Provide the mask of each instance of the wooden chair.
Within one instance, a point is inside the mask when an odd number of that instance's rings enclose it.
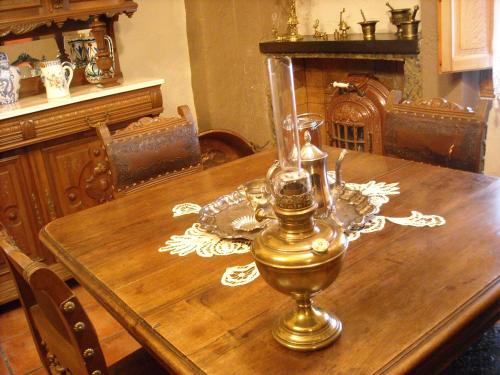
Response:
[[[220,130],[219,129],[206,131],[200,134],[199,138],[201,150],[201,157],[204,170],[205,169],[220,165],[239,158],[251,155],[255,153],[255,146],[243,137],[236,133],[228,130]]]
[[[145,188],[182,175],[193,173],[202,169],[197,126],[187,106],[179,106],[178,111],[180,118],[167,118],[159,117],[153,118],[145,117],[112,134],[104,121],[94,125],[105,149],[110,166],[113,183],[114,196],[121,196]]]
[[[388,101],[385,123],[383,129],[383,137],[385,154],[411,160],[424,162],[451,168],[474,172],[482,172],[484,165],[484,144],[486,133],[487,102],[480,100],[475,109],[465,108],[441,98],[425,99],[400,102],[400,92],[392,91]]]
[[[104,356],[93,325],[76,296],[68,286],[46,265],[32,260],[18,249],[4,228],[0,226],[0,249],[12,274],[41,362],[49,374],[95,375],[116,374],[168,374],[144,349],[140,349],[108,367],[105,362]]]

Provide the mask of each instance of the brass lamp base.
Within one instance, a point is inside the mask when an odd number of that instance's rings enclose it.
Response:
[[[310,299],[304,300],[297,300],[295,308],[291,311],[283,315],[277,322],[272,331],[273,337],[281,344],[291,349],[299,351],[311,351],[320,349],[329,345],[340,336],[342,329],[342,323],[336,316],[320,308],[313,305]]]

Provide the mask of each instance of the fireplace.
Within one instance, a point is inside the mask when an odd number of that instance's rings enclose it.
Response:
[[[309,36],[299,42],[279,42],[273,41],[260,43],[260,51],[270,56],[289,56],[293,59],[297,108],[298,113],[317,113],[325,117],[325,125],[322,131],[322,142],[330,145],[367,152],[383,153],[382,140],[382,129],[387,98],[391,90],[400,90],[403,94],[403,99],[414,99],[422,96],[422,80],[418,40],[400,40],[392,34],[377,34],[377,40],[367,41],[354,35],[346,40],[337,40],[319,41]],[[333,81],[349,82],[361,89],[359,92],[348,92],[332,88]]]

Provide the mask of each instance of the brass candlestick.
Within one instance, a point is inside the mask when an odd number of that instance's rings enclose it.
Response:
[[[277,29],[273,27],[273,31],[276,40],[281,41],[290,41],[295,42],[303,39],[303,36],[298,33],[298,27],[299,21],[296,12],[296,0],[290,0],[290,4],[288,20],[287,19],[288,30],[287,34],[283,35],[279,35]]]
[[[343,19],[343,13],[345,13],[345,8],[343,8],[343,9],[340,13],[339,30],[341,39],[342,38],[347,38],[348,33],[347,33],[350,28],[347,24]]]

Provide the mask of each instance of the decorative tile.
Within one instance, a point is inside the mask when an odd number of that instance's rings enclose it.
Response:
[[[107,365],[109,366],[132,352],[140,348],[141,346],[136,340],[125,331],[123,331],[100,341]]]
[[[20,335],[30,335],[29,327],[26,320],[25,315],[23,311],[20,307],[19,303],[11,303],[6,306],[0,306],[0,343],[7,341],[11,339]]]
[[[36,350],[31,334],[28,333],[23,335],[19,335],[5,342],[1,343],[2,348],[8,360],[8,363],[14,375],[19,375],[28,373],[43,366]]]

